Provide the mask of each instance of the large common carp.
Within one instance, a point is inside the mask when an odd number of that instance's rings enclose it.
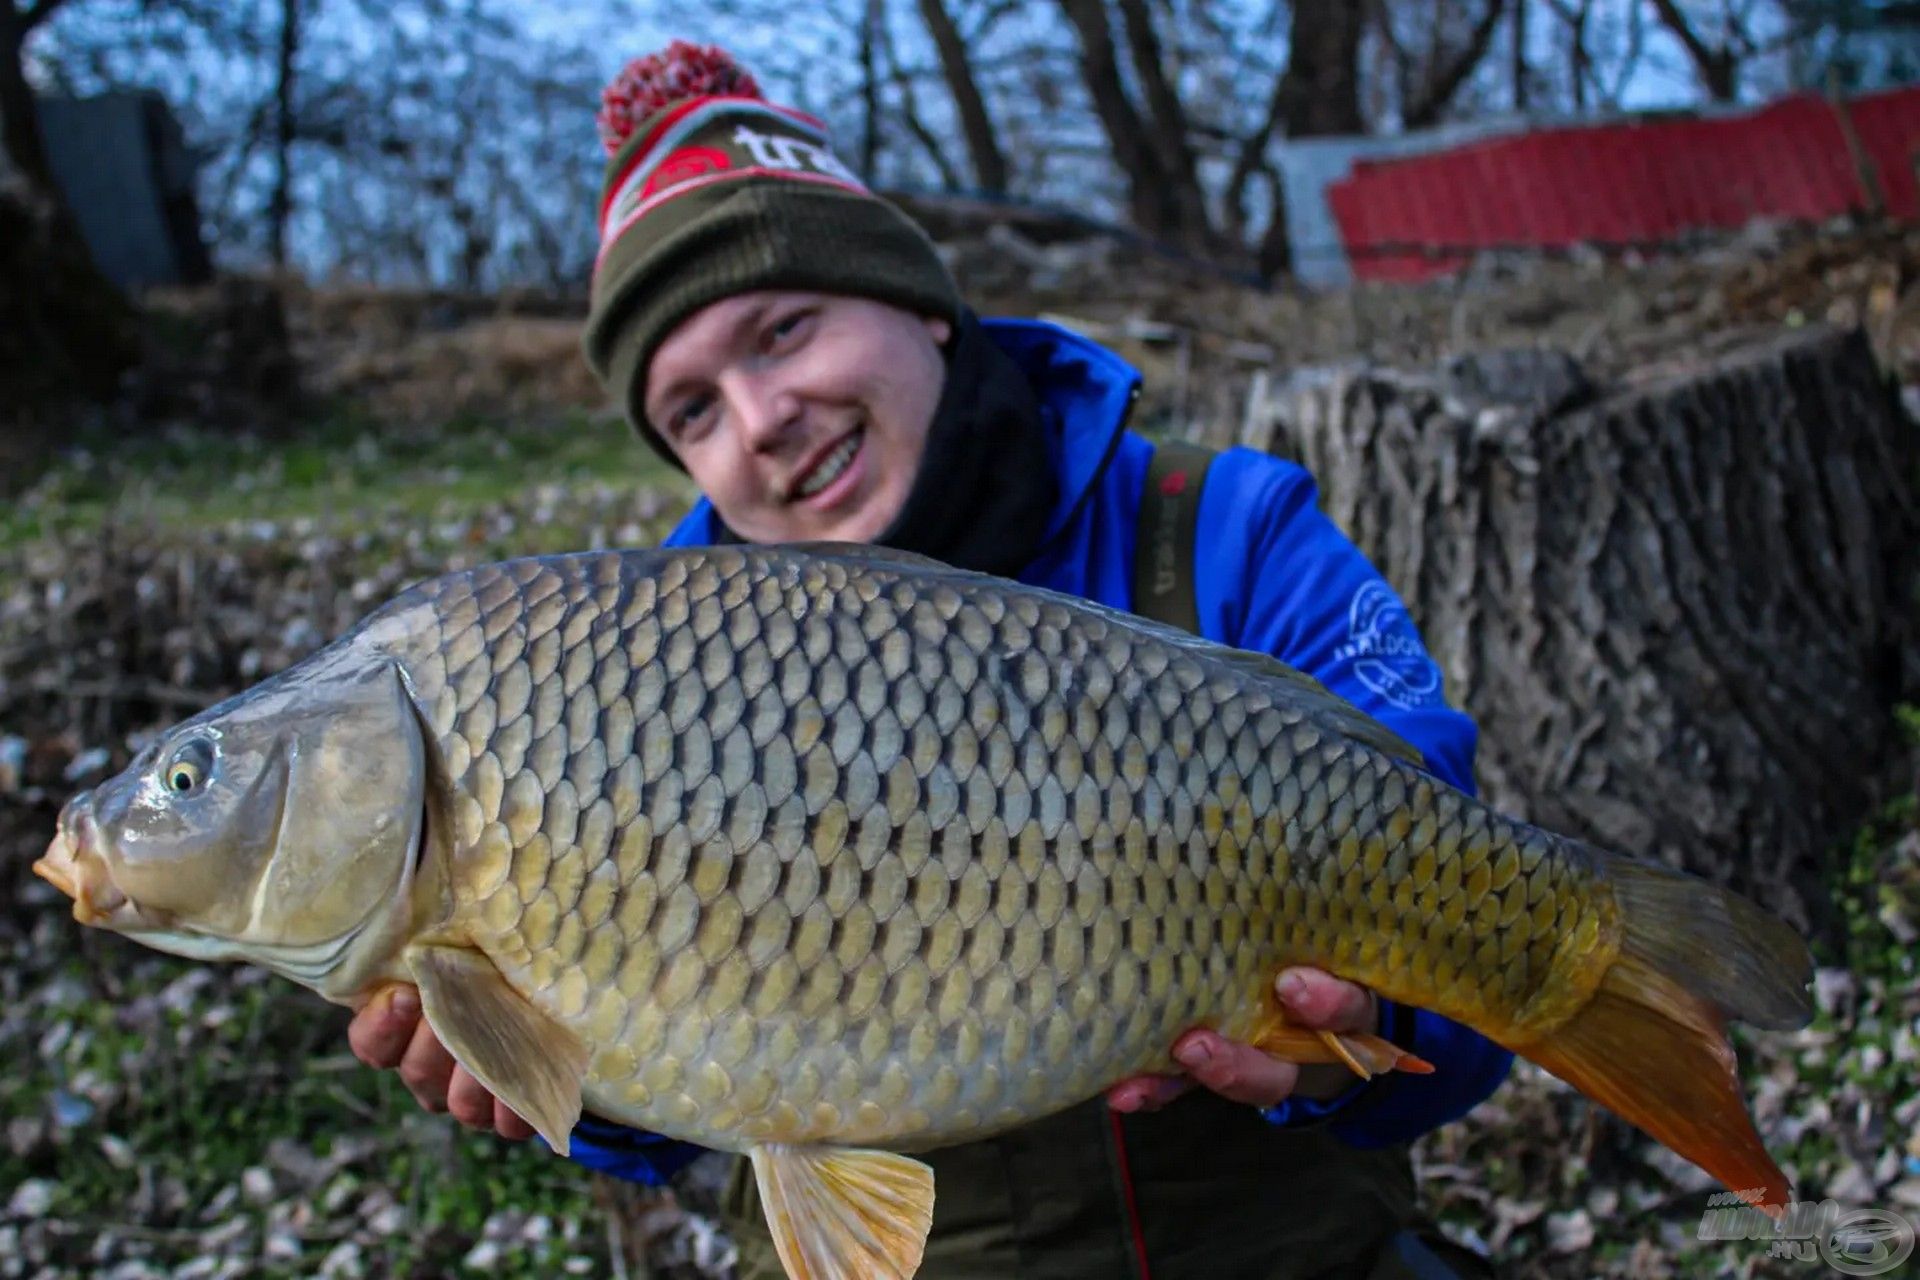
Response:
[[[1168,1049],[1185,1028],[1203,1024],[1299,1060],[1344,1058],[1363,1070],[1426,1066],[1369,1037],[1317,1037],[1280,1023],[1270,981],[1283,965],[1310,964],[1463,1022],[1556,1074],[1724,1181],[1782,1206],[1790,1190],[1750,1124],[1724,1027],[1729,1016],[1777,1029],[1808,1019],[1806,947],[1784,923],[1711,884],[1512,821],[1423,772],[1416,751],[1314,681],[1270,658],[1213,645],[1096,605],[872,548],[842,546],[589,553],[484,566],[417,585],[304,662],[167,732],[115,779],[69,802],[39,872],[74,896],[76,918],[188,957],[253,960],[346,1005],[393,981],[418,984],[425,1017],[455,1058],[563,1153],[580,1111],[750,1156],[782,1258],[793,1276],[910,1275],[920,1260],[934,1195],[930,1170],[908,1154],[1031,1122],[1137,1072],[1177,1070]]]

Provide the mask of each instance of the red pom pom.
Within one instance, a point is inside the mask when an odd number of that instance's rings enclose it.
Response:
[[[699,46],[677,39],[665,50],[631,61],[602,92],[602,107],[596,118],[601,140],[609,155],[617,152],[640,122],[667,104],[693,97],[714,95],[762,97],[755,79],[718,46]]]

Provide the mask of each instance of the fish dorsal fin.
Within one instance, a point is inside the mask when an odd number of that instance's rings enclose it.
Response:
[[[892,568],[919,573],[967,574],[965,570],[956,569],[953,565],[923,554],[876,544],[853,542],[812,541],[773,544],[766,548],[811,557],[833,559],[866,567]]]
[[[582,1109],[581,1091],[588,1065],[588,1050],[575,1034],[536,1008],[512,988],[487,958],[469,947],[421,944],[406,953],[421,996],[423,1016],[454,1059],[531,1126],[562,1156],[568,1155],[570,1136]]]
[[[749,1153],[771,1232],[780,1257],[791,1280],[906,1280],[919,1269],[931,1223],[934,1197],[933,1172],[926,1164],[905,1156],[875,1150],[768,1144],[754,1147]]]
[[[1417,767],[1424,767],[1424,757],[1417,748],[1365,711],[1332,691],[1312,676],[1269,655],[1210,644],[1204,656],[1265,680],[1280,682],[1285,688],[1284,699],[1322,725],[1358,742]]]

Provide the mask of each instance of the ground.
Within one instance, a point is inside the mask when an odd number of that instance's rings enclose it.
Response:
[[[363,1068],[346,1052],[345,1014],[276,979],[164,958],[74,925],[51,889],[26,874],[66,793],[120,763],[156,725],[295,660],[410,580],[457,565],[529,552],[654,542],[691,496],[683,476],[647,456],[579,375],[576,326],[561,318],[365,294],[305,296],[291,314],[308,402],[306,420],[261,433],[161,425],[66,456],[0,514],[0,1060],[26,1065],[0,1076],[0,1277],[586,1275],[720,1275],[726,1241],[678,1203],[587,1176],[534,1144],[507,1145],[420,1112],[396,1080]],[[1920,369],[1909,319],[1920,260],[1911,234],[1871,231],[1841,247],[1819,238],[1638,268],[1574,262],[1396,295],[1368,292],[1331,300],[1224,293],[1204,304],[1157,283],[1129,297],[1058,287],[1004,300],[1103,327],[1159,376],[1145,426],[1185,430],[1217,421],[1231,385],[1258,363],[1343,357],[1424,361],[1466,342],[1562,339],[1602,375],[1685,341],[1708,344],[1734,328],[1856,315],[1903,383]],[[1801,1033],[1738,1036],[1759,1127],[1805,1194],[1920,1214],[1920,1012],[1914,944],[1920,937],[1920,804],[1902,794],[1858,833],[1837,833],[1831,888],[1852,921],[1846,952],[1820,955],[1819,1019]],[[1416,1148],[1427,1197],[1452,1230],[1509,1262],[1517,1275],[1676,1277],[1819,1274],[1758,1242],[1699,1239],[1710,1188],[1701,1176],[1524,1063],[1488,1103]],[[696,1166],[686,1204],[710,1205],[712,1167]],[[1185,334],[1186,351],[1144,322],[1156,318]]]

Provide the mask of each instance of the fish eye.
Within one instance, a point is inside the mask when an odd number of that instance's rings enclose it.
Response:
[[[194,794],[204,789],[212,770],[213,756],[211,745],[203,739],[195,739],[183,745],[173,753],[160,774],[162,782],[170,793],[182,796]]]

